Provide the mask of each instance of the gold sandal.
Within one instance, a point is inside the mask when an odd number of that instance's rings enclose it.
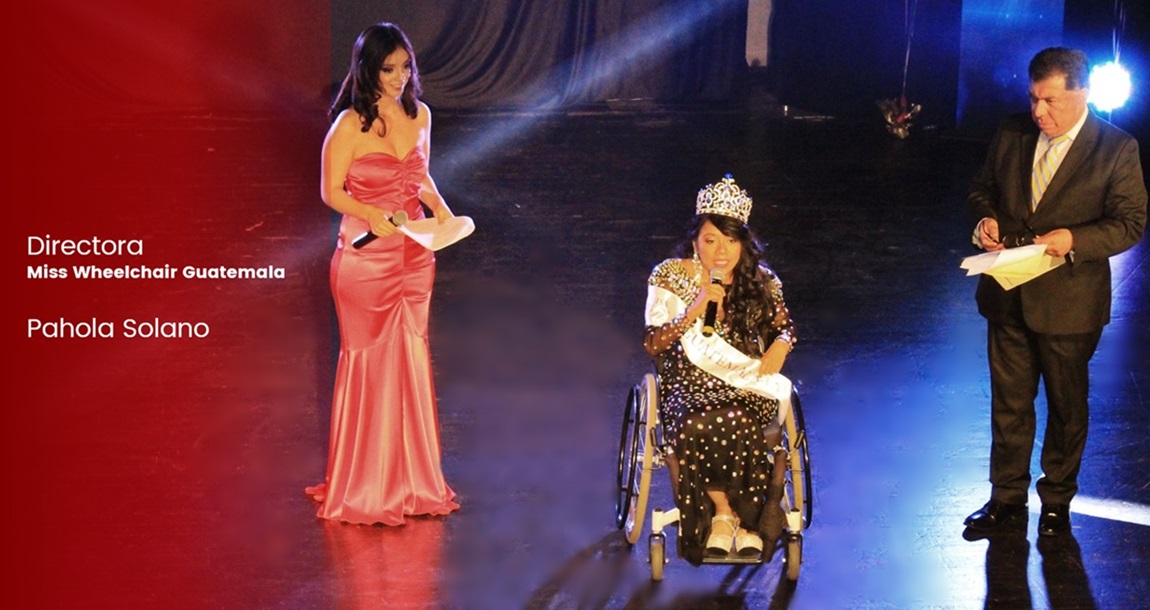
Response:
[[[705,547],[706,553],[711,556],[725,556],[730,553],[738,526],[738,519],[733,515],[716,515],[711,521],[711,526]]]

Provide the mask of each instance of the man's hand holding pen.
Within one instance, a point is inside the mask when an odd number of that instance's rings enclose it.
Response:
[[[979,223],[978,232],[979,246],[988,252],[1034,244],[1047,245],[1046,253],[1055,257],[1066,256],[1073,248],[1073,234],[1067,229],[1061,228],[1042,235],[1037,235],[1032,226],[1024,219],[1018,219],[1025,228],[1025,233],[1018,235],[1011,234],[1001,235],[997,219],[986,217]]]
[[[978,233],[980,247],[987,251],[997,251],[1006,248],[999,236],[999,226],[997,220],[993,218],[987,217],[982,220],[979,224]]]

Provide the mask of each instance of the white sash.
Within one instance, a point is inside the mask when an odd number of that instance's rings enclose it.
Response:
[[[685,354],[690,361],[701,369],[732,386],[779,401],[778,421],[782,422],[790,407],[792,382],[782,374],[760,375],[758,371],[760,362],[736,349],[717,334],[706,337],[701,333],[702,321],[698,320],[679,338]],[[649,286],[645,317],[646,325],[657,326],[667,323],[687,310],[686,304],[671,291],[655,286]]]

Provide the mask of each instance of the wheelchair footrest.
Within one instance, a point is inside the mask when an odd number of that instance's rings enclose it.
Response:
[[[766,561],[763,555],[749,556],[741,556],[733,553],[723,557],[711,557],[705,556],[702,561],[703,564],[722,564],[731,565],[754,564],[760,564]]]

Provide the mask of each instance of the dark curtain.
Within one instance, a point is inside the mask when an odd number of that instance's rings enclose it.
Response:
[[[558,108],[616,100],[650,100],[667,103],[725,101],[737,94],[745,71],[746,0],[508,0],[496,1],[450,0],[432,3],[410,0],[370,2],[337,0],[332,5],[332,79],[334,85],[345,75],[355,38],[365,26],[380,21],[393,21],[407,33],[416,51],[426,101],[434,107],[464,109],[495,108],[524,109]]]

